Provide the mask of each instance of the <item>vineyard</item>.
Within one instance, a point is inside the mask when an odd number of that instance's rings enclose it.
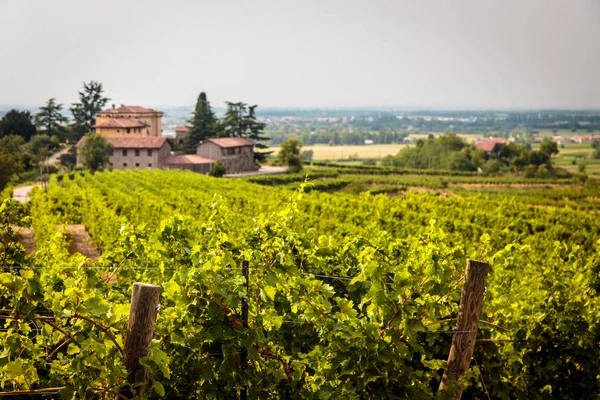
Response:
[[[314,184],[293,176],[255,178],[251,181],[218,179],[187,172],[150,170],[52,176],[47,192],[36,188],[25,206],[7,198],[0,207],[0,221],[3,231],[0,254],[0,392],[56,394],[62,398],[114,398],[131,389],[144,397],[234,399],[245,395],[253,399],[430,399],[437,395],[454,331],[467,258],[486,261],[490,268],[471,369],[437,398],[452,398],[462,390],[463,398],[540,399],[598,399],[600,391],[600,224],[595,206],[599,190],[591,187],[553,189],[555,196],[475,194],[457,191],[451,196],[403,190],[401,196],[337,191],[351,184],[370,189],[374,183],[397,187],[423,181],[427,187],[446,189],[448,178],[433,176],[357,176],[322,170]],[[144,369],[129,378],[123,357],[133,282],[157,284],[162,290],[150,353],[140,361]],[[101,256],[95,261],[71,249],[66,225],[84,225]],[[16,233],[17,227],[33,228],[36,252],[26,253]],[[456,184],[478,183],[478,177],[454,176]],[[582,210],[570,207],[565,197],[585,202]],[[321,192],[318,185],[331,185]]]

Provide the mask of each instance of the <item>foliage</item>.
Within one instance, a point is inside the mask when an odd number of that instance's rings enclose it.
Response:
[[[101,170],[109,163],[109,157],[113,150],[113,146],[101,135],[92,133],[87,135],[83,144],[80,150],[79,149],[82,163],[86,168],[93,172]]]
[[[551,157],[559,152],[555,142],[545,139],[542,143],[539,151],[528,149],[525,145],[514,142],[500,144],[496,153],[487,153],[468,144],[455,134],[446,134],[437,137],[429,136],[427,140],[419,140],[416,146],[402,149],[397,156],[386,156],[381,163],[386,167],[425,169],[444,169],[452,171],[475,171],[479,169],[488,174],[494,174],[504,170],[512,172],[523,172],[526,177],[541,177],[550,176],[555,173],[551,163]]]
[[[47,135],[51,137],[57,136],[60,140],[65,138],[66,128],[63,126],[68,122],[68,118],[62,115],[61,111],[64,105],[56,103],[56,99],[52,98],[47,101],[45,106],[40,107],[40,111],[35,116],[35,123],[38,129],[42,131]]]
[[[89,83],[83,82],[83,90],[79,92],[79,103],[73,103],[70,109],[73,116],[73,131],[78,135],[73,139],[77,140],[82,136],[92,130],[92,126],[95,122],[96,114],[99,113],[110,99],[103,96],[103,91],[104,92],[102,83],[91,80]]]
[[[0,119],[0,138],[11,135],[17,135],[21,137],[27,142],[32,136],[36,134],[36,129],[32,122],[32,117],[29,111],[20,111],[12,109]]]
[[[401,150],[396,157],[385,157],[382,163],[385,166],[391,166],[405,168],[428,169],[445,169],[465,171],[474,171],[479,165],[478,160],[483,159],[484,155],[479,151],[471,150],[467,143],[454,134],[447,134],[435,138],[430,135],[428,139],[418,141],[416,147],[408,147]]]
[[[59,148],[59,139],[55,136],[51,136],[43,134],[33,136],[29,142],[24,146],[26,151],[31,154],[33,164],[38,164],[44,161],[51,153],[53,151]]]
[[[279,152],[277,156],[278,160],[281,165],[287,165],[290,173],[296,173],[302,170],[302,159],[300,153],[302,145],[296,138],[289,138],[288,140],[280,144],[280,148]]]
[[[0,190],[4,189],[12,179],[13,175],[21,173],[24,169],[23,165],[18,158],[16,154],[6,151],[0,148]]]
[[[187,153],[195,154],[197,145],[204,140],[215,136],[217,131],[217,120],[208,100],[205,92],[201,92],[198,98],[193,116],[188,122],[188,127],[189,131],[185,143]]]
[[[550,156],[555,155],[559,153],[558,144],[551,139],[549,138],[544,138],[540,144],[540,146],[539,151],[544,154],[545,154],[550,157]]]
[[[595,215],[566,208],[538,209],[509,196],[439,196],[406,192],[400,197],[292,192],[284,188],[259,186],[242,180],[217,180],[189,172],[149,170],[71,174],[51,182],[47,192],[33,191],[30,213],[39,249],[19,266],[0,274],[0,309],[12,318],[0,320],[0,384],[7,390],[66,386],[58,395],[65,398],[114,397],[128,383],[120,350],[125,333],[131,284],[137,281],[159,284],[163,289],[151,353],[143,360],[145,397],[236,399],[245,388],[249,398],[399,398],[430,399],[435,395],[448,354],[466,258],[482,257],[491,263],[481,320],[473,363],[461,383],[465,398],[594,399],[600,390],[600,279],[600,223]],[[55,226],[67,223],[84,223],[103,253],[97,263],[68,252],[68,240]],[[242,261],[250,262],[248,289],[241,270]],[[248,304],[248,324],[242,322],[242,300]],[[578,194],[588,198],[599,190],[590,188]],[[440,177],[415,176],[420,180]]]
[[[226,173],[226,169],[223,163],[222,163],[218,161],[213,164],[212,163],[211,169],[209,173],[210,176],[215,177],[223,177]]]

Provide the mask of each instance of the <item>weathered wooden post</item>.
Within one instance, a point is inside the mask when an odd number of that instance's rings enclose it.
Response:
[[[125,364],[130,378],[133,378],[140,366],[139,359],[149,354],[151,347],[153,332],[153,328],[157,317],[159,301],[161,290],[160,286],[151,284],[136,282],[133,285],[126,341],[124,351]]]
[[[446,369],[443,375],[439,388],[440,391],[444,389],[445,385],[448,381],[458,380],[465,372],[469,368],[476,341],[479,319],[483,304],[483,300],[485,289],[485,282],[489,268],[489,264],[482,262],[468,259],[466,268],[459,309],[456,331],[453,335],[451,346]],[[460,400],[462,393],[459,393],[456,398]]]
[[[245,279],[246,293],[246,297],[242,299],[242,321],[245,328],[248,328],[248,303],[247,299],[249,295],[249,261],[243,259],[242,264],[242,274]],[[241,353],[241,362],[242,374],[243,376],[247,361],[247,348],[244,346],[242,346]],[[240,400],[247,400],[247,385],[241,391],[240,396]]]

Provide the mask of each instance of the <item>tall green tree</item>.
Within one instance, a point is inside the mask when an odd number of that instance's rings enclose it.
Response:
[[[110,99],[103,96],[103,84],[95,81],[91,81],[88,83],[83,82],[83,90],[78,92],[80,101],[79,103],[73,103],[70,109],[73,116],[73,132],[80,137],[85,134],[91,131],[91,126],[94,125],[96,114],[99,113]]]
[[[240,102],[226,102],[227,108],[226,112],[220,122],[220,129],[219,136],[226,137],[243,137],[246,131],[246,127],[244,121],[244,116],[247,110],[247,104]]]
[[[61,114],[63,106],[62,104],[58,104],[54,98],[50,98],[44,107],[40,107],[40,111],[35,116],[35,122],[39,130],[42,130],[47,136],[55,136],[60,139],[64,139],[66,132],[66,128],[61,124],[65,124],[68,122],[68,118]]]
[[[540,144],[539,150],[540,152],[549,156],[555,155],[559,153],[558,145],[556,142],[549,138],[544,138],[542,142]]]
[[[82,162],[85,167],[93,172],[103,169],[105,165],[109,162],[109,157],[114,147],[101,135],[93,133],[88,134],[82,147],[80,150],[80,155],[82,158]]]
[[[4,137],[10,135],[17,135],[22,137],[26,141],[36,134],[36,128],[32,121],[32,117],[29,111],[19,111],[12,108],[0,121],[0,137]]]
[[[205,92],[201,92],[197,101],[195,110],[192,117],[188,122],[188,128],[189,130],[185,145],[186,152],[191,153],[195,153],[196,149],[195,150],[196,145],[207,138],[214,137],[217,131],[217,120],[208,100]]]
[[[258,149],[265,149],[269,147],[263,143],[259,143],[269,139],[263,135],[266,124],[257,120],[256,115],[256,105],[250,106],[242,102],[227,102],[227,110],[221,121],[221,132],[220,136],[235,137],[245,137],[255,142]],[[254,159],[259,162],[264,161],[271,152],[258,152],[254,151]]]
[[[255,142],[255,148],[264,150],[270,148],[265,144],[260,142],[270,139],[264,135],[264,130],[266,126],[266,123],[260,122],[256,119],[255,111],[258,105],[248,106],[248,112],[245,118],[245,122],[247,129],[247,137],[251,140]],[[261,151],[259,152],[255,151],[254,156],[255,160],[259,162],[263,162],[271,152]]]

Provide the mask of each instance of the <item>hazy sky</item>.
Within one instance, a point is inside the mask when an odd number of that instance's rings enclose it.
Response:
[[[271,0],[188,0],[101,1],[83,0],[0,0],[0,104],[38,104],[53,96],[61,103],[75,102],[83,81],[97,80],[103,83],[111,103],[137,104],[146,106],[193,105],[199,92],[205,90],[214,106],[222,106],[225,100],[256,103],[260,106],[375,106],[473,108],[600,108],[600,0]]]

